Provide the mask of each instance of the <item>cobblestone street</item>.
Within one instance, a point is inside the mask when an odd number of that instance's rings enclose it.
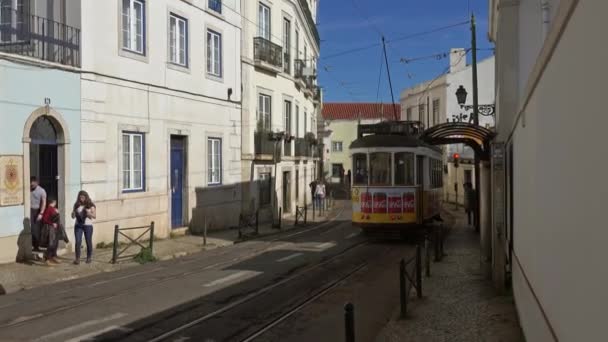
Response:
[[[513,342],[525,341],[520,329],[512,296],[503,296],[497,295],[490,280],[485,279],[480,270],[479,238],[472,228],[465,225],[465,217],[462,211],[450,211],[456,223],[446,239],[446,255],[442,261],[431,265],[431,278],[423,278],[423,300],[415,299],[415,291],[412,291],[411,304],[408,308],[409,317],[405,320],[398,320],[398,312],[376,339],[377,342],[444,341],[457,341],[470,342],[474,341]]]

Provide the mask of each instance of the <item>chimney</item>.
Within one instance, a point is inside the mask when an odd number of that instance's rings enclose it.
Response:
[[[463,48],[454,48],[450,50],[450,73],[454,73],[462,70],[466,68],[467,63],[466,56],[466,50]]]

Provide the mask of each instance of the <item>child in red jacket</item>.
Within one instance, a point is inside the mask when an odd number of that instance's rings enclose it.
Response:
[[[60,263],[57,259],[57,252],[59,231],[60,219],[59,213],[56,207],[57,203],[56,199],[48,198],[48,205],[44,213],[42,218],[43,230],[48,231],[48,241],[47,248],[44,254],[44,259],[48,265],[58,264]]]

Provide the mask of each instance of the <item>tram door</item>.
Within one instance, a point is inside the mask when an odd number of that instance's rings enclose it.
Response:
[[[424,196],[425,192],[424,183],[424,174],[425,176],[424,168],[424,164],[425,156],[416,155],[416,183],[418,192],[416,197],[417,199],[416,211],[417,219],[417,223],[422,224],[424,220]]]

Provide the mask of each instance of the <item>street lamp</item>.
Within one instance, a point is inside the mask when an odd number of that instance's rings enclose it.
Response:
[[[460,85],[456,92],[456,95],[458,103],[461,107],[466,103],[466,99],[468,94],[465,88],[461,85]]]
[[[465,105],[468,93],[464,87],[460,85],[455,94],[457,98],[458,103],[463,110],[468,111],[475,109],[475,105]],[[494,116],[495,112],[495,104],[483,104],[477,106],[478,111],[479,115],[486,116]],[[463,115],[462,113],[458,115],[452,115],[453,122],[460,122],[467,119],[467,115]],[[470,120],[474,119],[472,114]]]

